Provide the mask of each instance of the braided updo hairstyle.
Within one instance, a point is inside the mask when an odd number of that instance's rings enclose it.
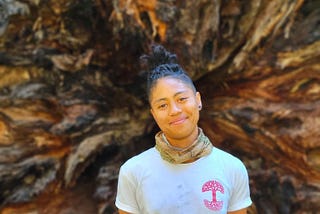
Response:
[[[150,55],[141,55],[140,59],[142,66],[146,68],[147,74],[147,88],[146,90],[149,102],[151,97],[150,96],[153,88],[156,84],[158,79],[165,77],[170,77],[178,79],[190,86],[190,87],[195,93],[196,90],[192,80],[186,72],[182,68],[177,62],[177,55],[173,54],[166,50],[163,46],[159,45],[151,45],[151,51]]]

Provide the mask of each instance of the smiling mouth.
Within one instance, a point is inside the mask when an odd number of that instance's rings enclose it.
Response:
[[[170,125],[179,125],[185,122],[186,120],[186,118],[183,118],[170,122]]]

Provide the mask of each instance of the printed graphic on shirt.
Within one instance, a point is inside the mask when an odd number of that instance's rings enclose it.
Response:
[[[207,208],[214,211],[220,211],[223,207],[223,201],[218,201],[217,198],[217,192],[219,192],[222,194],[224,194],[224,188],[218,181],[214,180],[209,180],[211,181],[207,181],[202,187],[202,192],[204,192],[211,191],[212,195],[212,199],[210,200],[204,199],[204,203]]]

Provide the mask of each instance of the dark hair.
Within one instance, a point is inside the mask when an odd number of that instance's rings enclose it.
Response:
[[[155,85],[158,79],[165,77],[170,77],[178,79],[189,85],[194,92],[196,92],[196,90],[192,80],[186,72],[182,68],[177,62],[177,55],[173,54],[166,50],[163,46],[159,45],[151,45],[151,51],[150,55],[143,55],[140,57],[141,65],[146,68],[147,76],[147,86],[146,90],[149,102],[150,100],[150,96],[152,89]]]

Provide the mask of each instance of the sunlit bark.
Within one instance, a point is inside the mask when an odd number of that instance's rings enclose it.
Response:
[[[215,0],[166,1],[120,0],[109,1],[97,0],[68,0],[30,1],[4,0],[0,3],[0,68],[0,206],[1,213],[46,212],[50,209],[54,213],[65,210],[77,213],[111,213],[115,211],[114,202],[118,169],[120,164],[129,157],[153,145],[153,134],[157,129],[150,115],[145,97],[142,73],[139,68],[138,58],[152,42],[161,43],[178,55],[179,62],[194,79],[203,99],[200,124],[215,146],[222,148],[241,158],[248,168],[254,206],[250,209],[250,213],[299,213],[319,210],[320,158],[319,128],[320,124],[320,61],[319,24],[320,18],[319,1],[285,0],[253,0],[249,1],[231,0],[227,1]]]

